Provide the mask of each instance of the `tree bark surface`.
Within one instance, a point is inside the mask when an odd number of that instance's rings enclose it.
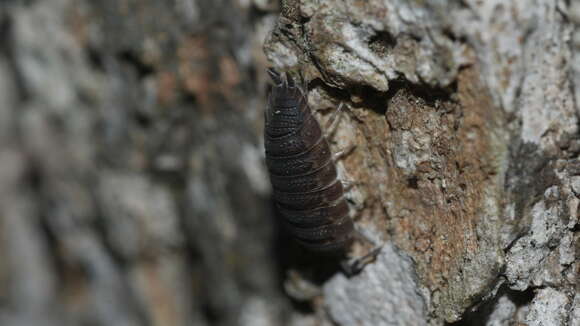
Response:
[[[507,1],[306,0],[268,1],[183,0],[169,1],[7,0],[0,3],[0,263],[0,325],[580,325],[580,123],[580,2],[559,0]],[[376,260],[355,276],[347,279],[332,262],[300,249],[279,226],[264,161],[262,133],[268,83],[265,70],[269,65],[302,81],[311,108],[324,127],[341,102],[340,122],[329,138],[333,152],[354,148],[337,161],[340,178],[352,184],[346,194],[357,229],[382,249]],[[355,258],[373,248],[370,244],[356,242],[348,253]]]

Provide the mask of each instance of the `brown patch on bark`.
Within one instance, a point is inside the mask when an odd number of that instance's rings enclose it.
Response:
[[[372,106],[373,110],[352,110],[359,123],[350,124],[356,127],[347,136],[346,131],[340,130],[337,142],[357,143],[357,150],[344,160],[345,169],[352,179],[361,182],[357,189],[364,199],[357,220],[361,223],[370,222],[414,258],[419,276],[432,293],[439,291],[442,303],[434,303],[445,311],[438,315],[454,314],[470,305],[483,286],[490,286],[499,271],[500,258],[495,254],[496,243],[489,231],[479,232],[479,224],[484,223],[487,230],[494,227],[492,221],[482,221],[482,217],[493,215],[489,207],[500,203],[492,194],[497,194],[500,154],[495,142],[499,110],[495,108],[489,95],[481,83],[476,67],[460,71],[456,93],[451,95],[428,90],[403,88],[396,90],[386,103],[361,103],[362,107],[368,108]],[[461,289],[471,281],[471,272],[482,267],[479,284],[469,289]],[[489,261],[473,262],[482,250],[490,251],[492,255],[482,255]]]
[[[168,105],[173,103],[176,99],[178,94],[177,83],[175,75],[169,72],[161,72],[156,75],[157,86],[158,88],[158,97],[160,105]]]
[[[238,90],[243,79],[242,72],[238,69],[236,60],[231,56],[226,53],[222,54],[223,50],[212,47],[212,45],[205,36],[194,36],[186,40],[179,45],[178,52],[179,63],[178,70],[181,81],[182,87],[186,92],[194,95],[198,101],[203,112],[209,113],[221,104],[214,103],[216,97],[223,99],[234,108],[244,107],[240,105],[240,98]]]
[[[137,266],[134,270],[138,288],[143,292],[142,294],[147,300],[147,310],[149,313],[149,317],[153,325],[179,325],[183,323],[181,311],[179,311],[178,303],[169,289],[171,289],[172,284],[167,284],[166,280],[162,279],[163,274],[160,270],[159,262],[154,262],[143,262]]]
[[[84,47],[88,42],[89,36],[88,25],[90,17],[88,17],[88,14],[81,9],[78,4],[74,4],[71,8],[67,16],[67,23],[69,27],[69,30],[74,39],[78,44],[79,46]]]
[[[210,54],[208,47],[206,37],[192,37],[182,43],[178,48],[179,68],[179,74],[183,83],[185,90],[192,93],[199,101],[201,107],[210,107],[210,94],[209,92],[211,80],[211,72],[209,68]]]

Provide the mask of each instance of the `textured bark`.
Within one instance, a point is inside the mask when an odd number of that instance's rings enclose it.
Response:
[[[445,325],[580,325],[580,219],[580,135],[578,130],[580,85],[580,2],[545,0],[524,1],[288,0],[278,6],[277,1],[156,0],[51,0],[8,0],[0,3],[0,274],[0,325]],[[263,159],[262,118],[266,97],[268,64],[305,80],[310,105],[323,126],[340,102],[346,104],[330,143],[333,151],[357,146],[337,162],[341,178],[352,182],[347,195],[358,230],[383,248],[376,261],[355,277],[345,278],[331,261],[304,252],[279,231]],[[362,255],[372,246],[356,242],[350,255]]]
[[[578,129],[577,82],[578,20],[578,4],[561,1],[378,1],[302,1],[284,1],[283,12],[265,47],[268,58],[279,68],[294,73],[301,72],[310,83],[310,102],[313,110],[325,110],[342,101],[349,107],[334,142],[336,150],[356,144],[356,150],[341,162],[345,178],[359,182],[351,193],[358,227],[387,247],[378,262],[353,281],[337,275],[324,284],[322,307],[326,307],[330,319],[342,325],[474,323],[485,325],[505,325],[519,323],[534,325],[573,325],[580,323],[578,291],[578,160],[580,140]],[[415,264],[405,263],[408,255]],[[417,275],[409,280],[402,275]]]

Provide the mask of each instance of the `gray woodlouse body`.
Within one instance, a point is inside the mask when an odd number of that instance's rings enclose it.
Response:
[[[343,185],[337,177],[337,172],[328,143],[319,124],[312,114],[308,106],[306,97],[289,75],[286,79],[270,68],[268,72],[274,83],[265,114],[265,142],[266,162],[273,188],[273,198],[286,227],[295,239],[303,246],[314,251],[327,252],[334,252],[345,249],[353,239],[354,227],[343,192]]]

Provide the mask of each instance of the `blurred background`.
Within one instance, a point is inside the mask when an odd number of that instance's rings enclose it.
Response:
[[[306,324],[308,319],[293,311],[283,292],[279,239],[269,198],[270,187],[263,163],[262,118],[268,86],[265,71],[268,64],[262,51],[263,40],[278,18],[279,2],[274,0],[76,0],[2,0],[0,8],[0,325],[273,325]]]
[[[580,319],[579,270],[580,145],[579,122],[580,2],[537,0],[527,6],[521,1],[320,1],[236,0],[0,0],[0,326],[199,326],[430,325],[574,325]],[[346,195],[357,228],[384,246],[379,256],[359,276],[348,279],[336,271],[336,265],[300,251],[278,226],[263,158],[263,114],[270,85],[265,69],[271,65],[301,74],[309,83],[309,105],[324,126],[340,101],[348,108],[329,146],[334,153],[355,144],[356,150],[336,164],[340,179],[357,183]],[[353,257],[370,249],[355,243]]]

